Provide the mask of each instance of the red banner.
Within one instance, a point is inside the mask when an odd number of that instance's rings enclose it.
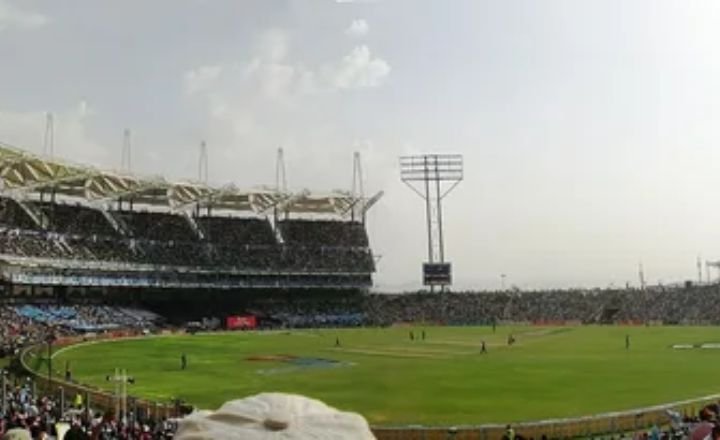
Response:
[[[231,316],[227,317],[226,322],[226,327],[228,330],[241,329],[255,329],[257,326],[257,320],[255,316],[251,315],[246,315],[242,316]]]

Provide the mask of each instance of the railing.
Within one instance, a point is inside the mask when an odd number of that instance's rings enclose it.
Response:
[[[54,375],[51,381],[47,376],[40,373],[28,364],[29,356],[34,355],[40,357],[46,345],[36,345],[24,349],[20,355],[20,361],[23,368],[32,378],[34,387],[45,395],[58,401],[62,411],[72,408],[75,396],[81,395],[83,403],[82,408],[74,408],[83,411],[88,418],[93,416],[89,414],[90,409],[116,412],[122,407],[120,397],[112,393],[100,389],[77,383],[65,381],[60,377]],[[127,412],[134,417],[146,420],[157,420],[178,417],[182,414],[182,409],[179,403],[167,402],[159,402],[127,396],[126,401]],[[98,337],[93,340],[100,340],[136,336],[136,334],[126,332],[122,333],[117,332],[104,337]],[[82,338],[65,338],[55,343],[57,347],[67,346],[81,342]]]
[[[606,413],[592,416],[525,422],[512,424],[515,433],[524,437],[539,439],[544,435],[549,439],[587,438],[599,435],[616,435],[650,428],[654,425],[661,427],[670,425],[671,419],[668,410],[684,415],[695,415],[704,405],[720,401],[720,393],[704,397],[626,411]],[[378,440],[500,440],[506,433],[506,424],[487,424],[476,426],[442,427],[424,427],[420,426],[404,427],[374,427],[373,430]]]
[[[646,429],[655,425],[662,427],[671,424],[670,411],[684,415],[695,415],[706,404],[718,402],[720,394],[715,394],[698,398],[620,412],[613,412],[583,417],[512,423],[515,433],[524,437],[539,439],[544,435],[551,439],[586,438],[598,435],[614,435]],[[506,433],[506,424],[485,424],[476,426],[436,427],[414,426],[391,427],[377,426],[372,428],[377,440],[500,440]],[[24,349],[20,358],[23,368],[32,375],[39,388],[46,391],[46,395],[71,402],[76,393],[83,396],[85,412],[89,408],[111,410],[118,408],[118,397],[111,393],[84,385],[64,381],[60,378],[53,378],[52,383],[48,383],[48,379],[28,364],[28,357],[32,352],[39,356],[45,345],[38,345]],[[136,417],[140,415],[147,419],[155,420],[172,417],[178,417],[182,411],[178,405],[128,397],[128,407]],[[137,334],[116,332],[106,337],[95,338],[98,340],[137,336]],[[57,346],[66,346],[81,342],[81,338],[67,338],[58,342]]]

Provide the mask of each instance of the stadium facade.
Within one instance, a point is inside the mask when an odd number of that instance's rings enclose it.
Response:
[[[0,272],[6,297],[74,293],[109,293],[139,290],[160,292],[289,289],[323,289],[365,292],[371,286],[375,265],[365,226],[366,213],[377,200],[345,192],[317,194],[306,191],[294,193],[265,188],[243,191],[232,185],[219,188],[196,182],[173,182],[160,177],[149,178],[41,157],[0,143]]]

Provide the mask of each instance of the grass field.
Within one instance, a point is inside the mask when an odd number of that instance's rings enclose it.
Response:
[[[585,415],[661,403],[720,392],[720,384],[715,380],[720,350],[674,350],[670,345],[720,342],[720,328],[646,327],[498,328],[496,335],[487,327],[450,328],[428,327],[426,341],[419,340],[420,328],[408,328],[205,334],[190,336],[158,337],[83,345],[63,350],[55,356],[58,368],[69,360],[76,380],[111,389],[105,378],[116,367],[126,368],[137,380],[130,390],[133,395],[166,400],[177,397],[203,408],[213,409],[226,401],[265,391],[295,392],[317,398],[340,408],[360,412],[376,425],[411,424],[440,425],[514,421]],[[188,370],[180,370],[180,354],[187,353]],[[510,348],[505,344],[509,333],[516,335],[517,343]],[[479,346],[482,339],[488,343],[488,354],[480,354]],[[631,336],[631,349],[625,350],[625,334]],[[410,342],[409,331],[413,330],[417,339]],[[342,347],[335,348],[336,336]]]

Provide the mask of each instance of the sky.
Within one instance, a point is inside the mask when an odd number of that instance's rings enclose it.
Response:
[[[100,2],[93,0],[0,0],[0,140],[42,154],[45,112],[55,114],[55,156],[103,167],[119,168],[124,128],[132,129],[133,171],[176,179],[196,179],[200,141],[207,141],[211,184],[234,183],[243,188],[274,182],[276,148],[284,147],[289,188],[322,191],[351,188],[353,151],[362,154],[366,193],[386,192],[367,217],[371,244],[379,259],[375,281],[378,291],[419,288],[426,245],[423,201],[399,180],[398,158],[405,154],[458,153],[464,155],[465,179],[444,201],[447,259],[453,263],[455,289],[499,289],[503,273],[508,284],[523,288],[637,286],[639,262],[649,283],[670,283],[697,278],[696,259],[720,260],[720,148],[720,3],[713,0],[495,0],[129,0]]]

